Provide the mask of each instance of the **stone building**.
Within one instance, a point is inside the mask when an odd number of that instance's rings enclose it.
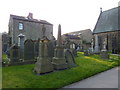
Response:
[[[102,50],[104,39],[105,41],[105,37],[107,39],[106,42],[107,43],[106,48],[107,50],[113,53],[120,53],[120,37],[119,39],[120,35],[120,26],[119,22],[120,16],[120,7],[115,7],[117,8],[113,8],[109,10],[107,10],[102,12],[102,9],[101,11],[97,22],[93,31],[94,39],[94,46],[95,52],[99,52]]]
[[[13,15],[10,15],[9,24],[9,34],[12,46],[14,44],[19,44],[17,45],[21,47],[19,48],[24,48],[24,44],[25,40],[30,39],[32,39],[34,41],[38,40],[38,38],[41,39],[43,35],[42,28],[43,24],[46,29],[45,34],[50,41],[53,37],[53,24],[50,23],[44,20],[40,20],[36,19],[33,18],[33,14],[32,13],[28,13],[30,14],[26,17]]]
[[[77,44],[79,44],[81,49],[86,49],[90,48],[92,37],[93,39],[92,31],[89,29],[85,29],[87,30],[83,30],[72,32],[62,35],[64,40],[67,38],[71,39],[69,40]]]
[[[2,51],[5,52],[6,52],[9,46],[8,47],[9,41],[9,37],[8,33],[4,32],[3,32],[1,36],[2,36]]]
[[[74,42],[76,44],[82,44],[81,38],[76,35],[64,34],[62,35],[63,41],[64,41],[68,39],[72,42]]]

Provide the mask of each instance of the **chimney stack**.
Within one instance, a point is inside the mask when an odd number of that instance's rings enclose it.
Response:
[[[29,18],[27,19],[33,19],[33,13],[29,13],[27,17]]]
[[[100,13],[102,13],[102,7],[100,7]]]

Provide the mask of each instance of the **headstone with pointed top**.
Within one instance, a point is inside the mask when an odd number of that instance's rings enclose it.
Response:
[[[61,26],[59,23],[58,31],[57,44],[55,50],[54,56],[52,62],[55,70],[65,69],[68,68],[65,57],[64,50],[65,46],[62,45],[61,34]]]

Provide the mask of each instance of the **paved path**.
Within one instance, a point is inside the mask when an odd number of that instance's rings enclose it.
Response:
[[[118,88],[118,69],[120,73],[120,67],[115,67],[117,68],[114,68],[110,70],[106,71],[96,75],[86,79],[78,82],[76,83],[74,83],[70,85],[63,87],[64,88]],[[119,79],[120,81],[120,78]]]

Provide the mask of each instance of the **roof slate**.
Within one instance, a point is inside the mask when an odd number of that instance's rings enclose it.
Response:
[[[93,33],[109,32],[112,31],[120,30],[120,24],[119,26],[118,22],[119,24],[118,19],[120,19],[120,7],[118,7],[105,11],[101,12],[95,27],[93,31]]]
[[[10,15],[10,17],[14,19],[26,21],[39,23],[51,25],[54,25],[44,20],[31,19],[30,19],[26,17],[14,15]]]
[[[70,39],[79,39],[81,38],[75,35],[63,34]]]

